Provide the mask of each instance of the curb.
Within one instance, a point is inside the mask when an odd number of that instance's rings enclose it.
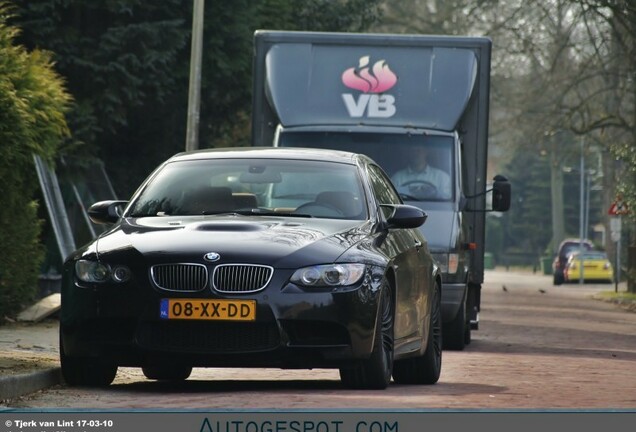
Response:
[[[54,368],[45,369],[29,373],[0,377],[0,400],[12,399],[50,387],[62,383],[61,367],[52,367]]]

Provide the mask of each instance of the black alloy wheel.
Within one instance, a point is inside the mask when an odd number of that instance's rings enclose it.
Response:
[[[394,343],[394,308],[392,292],[388,283],[385,281],[381,289],[380,298],[379,315],[376,321],[376,327],[373,350],[369,359],[359,361],[350,368],[340,368],[340,374],[341,380],[346,387],[356,389],[385,389],[390,383],[393,367]]]
[[[431,302],[432,301],[426,349],[423,355],[394,362],[393,377],[396,383],[403,384],[435,384],[439,379],[441,373],[442,359],[442,330],[441,307],[441,295],[439,286],[436,282]]]

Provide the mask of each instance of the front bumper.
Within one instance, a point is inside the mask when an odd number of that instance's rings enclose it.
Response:
[[[60,329],[65,355],[75,357],[105,357],[122,366],[137,366],[176,361],[194,366],[276,367],[293,368],[338,367],[356,359],[367,358],[372,351],[382,274],[379,268],[371,268],[359,286],[311,290],[286,283],[292,271],[277,271],[267,288],[257,293],[225,295],[209,290],[197,293],[178,293],[161,291],[147,283],[133,280],[123,285],[96,285],[81,287],[76,284],[70,270],[66,271],[62,291],[62,307]],[[256,299],[256,321],[178,320],[160,319],[160,302],[164,298]]]

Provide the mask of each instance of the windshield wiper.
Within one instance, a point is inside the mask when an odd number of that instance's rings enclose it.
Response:
[[[228,211],[225,210],[221,211],[204,211],[199,214],[204,215],[224,215],[222,216],[228,215],[233,216],[231,215],[237,216],[242,214],[242,213],[234,211]]]
[[[412,195],[405,193],[399,193],[400,197],[405,201],[419,201],[417,202],[425,201],[424,199],[416,197]]]

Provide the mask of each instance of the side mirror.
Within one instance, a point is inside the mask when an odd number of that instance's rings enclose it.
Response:
[[[511,185],[505,177],[497,174],[494,178],[494,181],[492,189],[492,210],[495,211],[504,212],[509,210],[511,202]]]
[[[402,229],[417,228],[424,224],[427,218],[427,214],[421,209],[417,207],[409,205],[400,205],[395,205],[389,206],[394,209],[393,214],[387,219],[387,228],[395,228]]]
[[[107,201],[101,201],[94,204],[87,211],[89,217],[94,224],[108,224],[117,222],[123,213],[123,208],[129,201],[112,200]]]

